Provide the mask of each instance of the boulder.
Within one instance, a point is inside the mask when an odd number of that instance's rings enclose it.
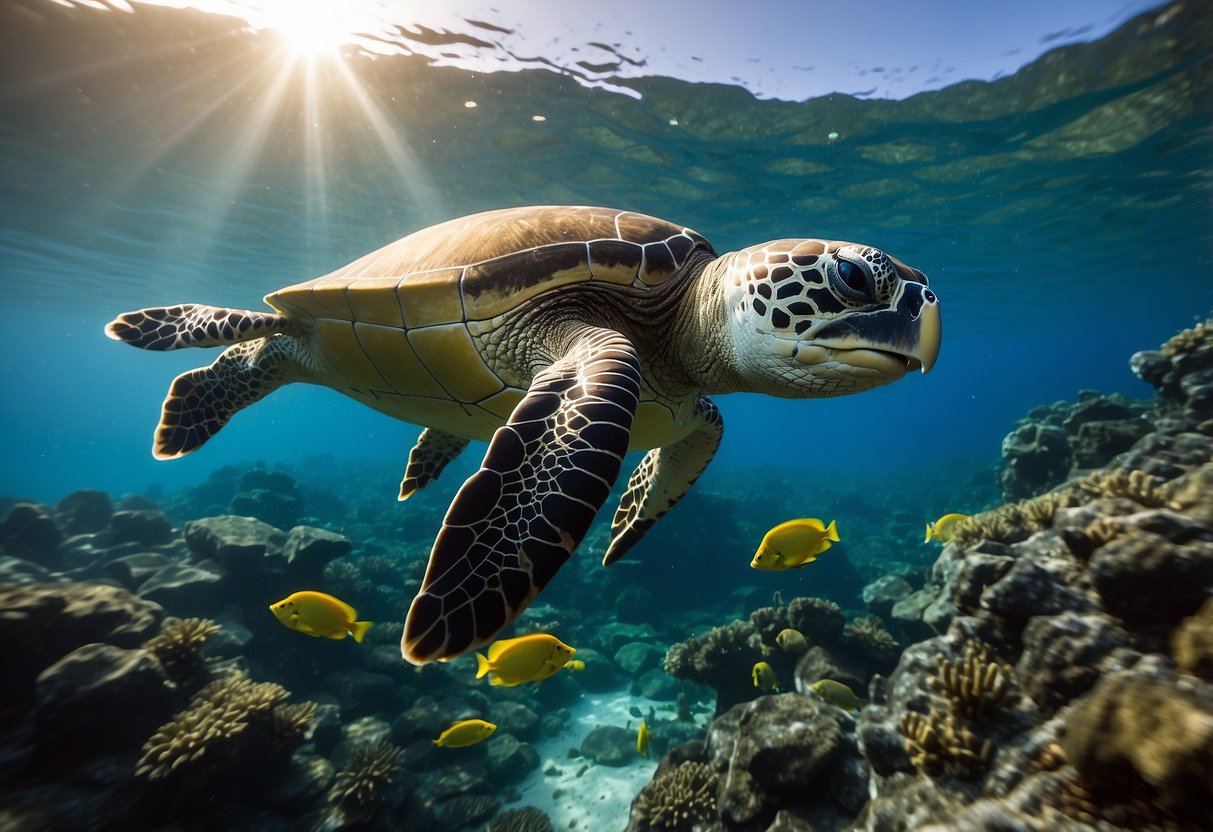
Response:
[[[19,502],[12,506],[0,521],[0,551],[16,557],[42,562],[53,557],[63,537],[50,512],[42,505],[26,502]]]
[[[623,766],[632,761],[637,755],[634,733],[617,726],[598,726],[589,732],[581,744],[580,749],[582,755],[602,765],[615,766]]]
[[[97,490],[78,490],[68,494],[57,503],[55,509],[56,520],[63,533],[69,536],[85,533],[98,532],[109,527],[114,508],[110,496],[105,492]]]

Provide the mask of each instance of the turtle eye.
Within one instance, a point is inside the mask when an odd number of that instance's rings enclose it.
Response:
[[[867,300],[872,298],[867,274],[861,267],[847,260],[839,259],[836,264],[839,287],[848,297]]]

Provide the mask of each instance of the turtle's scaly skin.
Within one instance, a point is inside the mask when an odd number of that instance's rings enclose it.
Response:
[[[324,384],[391,416],[426,426],[408,459],[400,500],[432,482],[472,439],[490,440],[482,466],[457,492],[435,542],[421,591],[410,608],[402,643],[403,656],[416,663],[452,658],[490,641],[528,605],[578,545],[617,477],[628,449],[648,449],[616,511],[605,564],[618,559],[684,495],[717,451],[724,424],[706,393],[749,391],[785,397],[824,397],[865,390],[934,364],[940,341],[938,302],[922,273],[868,246],[819,240],[783,239],[718,257],[708,242],[690,229],[640,214],[607,209],[549,206],[488,212],[428,227],[326,276],[274,292],[265,299],[280,315],[192,305],[146,309],[121,315],[106,328],[110,337],[147,349],[228,345],[213,365],[180,375],[168,391],[154,445],[154,455],[167,459],[197,450],[237,411],[291,380]]]

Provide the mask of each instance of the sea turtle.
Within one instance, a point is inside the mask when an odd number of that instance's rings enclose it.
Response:
[[[396,241],[326,276],[275,291],[264,298],[277,314],[189,304],[127,312],[106,326],[108,336],[144,349],[227,346],[214,364],[177,376],[164,403],[152,453],[159,458],[175,458],[198,449],[236,413],[287,382],[302,381],[328,386],[393,417],[424,426],[408,460],[398,498],[405,499],[428,484],[474,439],[490,442],[480,468],[460,487],[437,534],[421,589],[409,608],[402,640],[403,657],[416,664],[449,659],[489,642],[530,604],[582,540],[632,448],[649,450],[631,478],[614,517],[604,565],[617,560],[684,495],[711,460],[722,437],[723,419],[707,394],[746,391],[788,398],[828,397],[858,392],[897,380],[910,370],[928,371],[937,359],[941,333],[938,301],[923,273],[868,245],[812,239],[782,239],[719,256],[704,237],[686,227],[637,213],[597,207],[545,206],[497,210],[445,222]],[[791,450],[807,440],[787,425],[776,432]]]

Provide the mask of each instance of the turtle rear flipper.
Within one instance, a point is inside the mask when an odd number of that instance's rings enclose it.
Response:
[[[189,347],[228,346],[278,333],[294,334],[296,329],[293,323],[277,314],[224,308],[195,304],[185,304],[176,306],[147,308],[121,314],[105,327],[107,337],[144,349],[160,351]]]
[[[223,427],[235,412],[259,400],[284,384],[303,378],[299,359],[300,341],[286,336],[277,335],[228,347],[209,367],[199,368],[179,375],[173,382],[163,405],[160,422],[155,433],[153,455],[159,459],[177,458],[196,450]]]
[[[450,506],[433,547],[422,587],[409,608],[402,639],[402,656],[414,664],[451,659],[490,641],[521,614],[578,546],[618,476],[627,449],[639,397],[641,373],[637,351],[624,335],[611,330],[585,327],[562,358],[534,377],[528,392],[494,434],[480,469],[464,483]]]

